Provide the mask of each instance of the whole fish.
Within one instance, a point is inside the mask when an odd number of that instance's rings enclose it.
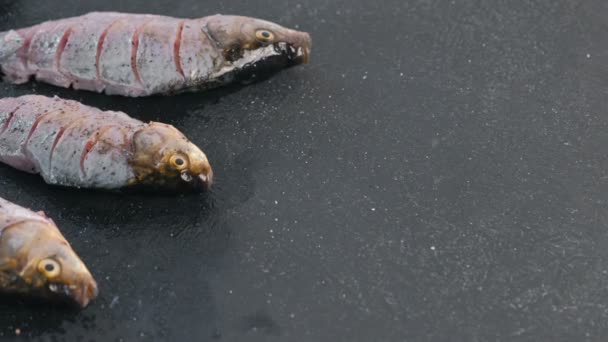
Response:
[[[0,161],[17,169],[31,173],[39,173],[48,184],[86,188],[115,189],[138,186],[177,191],[202,190],[211,186],[213,173],[206,155],[173,126],[155,122],[145,123],[132,118],[121,112],[102,111],[73,101],[34,95],[0,99]]]
[[[169,94],[210,88],[237,81],[248,82],[261,74],[298,64],[308,62],[311,48],[311,39],[308,33],[292,30],[270,22],[249,17],[217,15],[196,19],[182,19],[156,15],[130,14],[110,12],[94,12],[82,16],[46,22],[31,27],[0,33],[0,70],[6,81],[18,84],[27,82],[31,78],[58,86],[135,97],[157,94]]]
[[[84,308],[98,295],[98,287],[90,272],[71,247],[52,220],[42,212],[37,213],[0,198],[0,292],[23,294],[53,299],[67,299],[76,303]]]

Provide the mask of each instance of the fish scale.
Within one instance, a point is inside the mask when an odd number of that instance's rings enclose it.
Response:
[[[32,37],[29,48],[27,61],[28,68],[34,72],[37,80],[62,87],[69,87],[71,80],[59,71],[59,63],[57,58],[62,55],[65,44],[65,39],[68,39],[72,27],[78,19],[69,19],[65,20],[46,23],[35,29],[36,33]]]
[[[68,103],[60,109],[57,109],[53,112],[42,118],[28,141],[28,147],[26,151],[28,157],[36,161],[38,168],[43,175],[50,174],[51,158],[53,151],[52,147],[55,140],[62,129],[74,121],[74,113],[78,113],[80,107],[73,103]]]
[[[90,90],[99,92],[104,89],[103,83],[97,81],[97,71],[96,64],[98,49],[98,44],[104,30],[99,28],[106,28],[123,15],[110,13],[103,16],[95,17],[91,15],[83,16],[81,20],[77,21],[72,28],[72,32],[69,37],[61,57],[61,71],[70,75],[73,79],[73,87],[77,89]]]

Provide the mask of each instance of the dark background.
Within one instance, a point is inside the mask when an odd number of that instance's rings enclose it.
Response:
[[[16,87],[0,82],[0,97],[36,93],[71,98],[105,109],[122,110],[138,118],[173,123],[209,154],[218,179],[211,194],[174,197],[115,194],[48,187],[41,179],[0,166],[0,195],[19,204],[48,212],[57,222],[97,278],[102,295],[81,313],[5,299],[0,304],[0,339],[10,339],[19,327],[22,337],[59,340],[140,341],[163,340],[188,341],[596,341],[608,339],[608,155],[608,1],[575,1],[367,0],[148,1],[144,0],[66,1],[0,0],[0,31],[97,10],[156,13],[189,18],[219,13],[259,17],[311,32],[314,42],[312,64],[282,72],[268,80],[254,85],[172,97],[125,99],[31,84]]]

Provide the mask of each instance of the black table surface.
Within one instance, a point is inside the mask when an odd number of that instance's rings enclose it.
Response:
[[[97,278],[102,294],[83,312],[4,298],[0,305],[0,339],[164,341],[557,341],[606,340],[608,333],[608,155],[608,2],[588,1],[358,0],[152,1],[0,0],[0,31],[95,10],[153,13],[185,17],[200,17],[217,13],[249,15],[311,32],[314,40],[312,64],[280,72],[266,81],[247,86],[179,96],[130,99],[62,89],[32,83],[18,87],[0,82],[0,97],[33,93],[71,98],[105,109],[122,110],[137,118],[174,124],[209,154],[218,179],[210,194],[173,196],[129,195],[48,187],[41,178],[0,166],[0,196],[51,215]]]

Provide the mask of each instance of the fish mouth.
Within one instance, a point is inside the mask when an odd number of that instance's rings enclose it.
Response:
[[[281,56],[287,59],[286,66],[293,66],[301,64],[306,64],[310,63],[310,59],[312,44],[309,36],[306,34],[300,42],[296,43],[288,43],[282,42],[276,43],[271,45],[274,50],[275,55]]]
[[[307,33],[300,33],[300,39],[298,43],[291,47],[296,47],[297,51],[296,52],[296,58],[303,64],[310,64],[310,59],[312,47],[312,41],[311,36]]]
[[[304,46],[296,47],[291,44],[288,48],[288,51],[282,51],[282,53],[286,55],[289,60],[294,62],[289,64],[290,65],[309,64],[310,62],[311,46]]]
[[[134,181],[128,185],[128,189],[132,191],[162,193],[196,193],[210,190],[213,183],[213,174],[210,169],[202,173],[193,173],[187,170],[185,170],[180,173],[168,175],[158,172]]]
[[[206,174],[200,173],[202,174],[194,175],[187,171],[185,171],[180,174],[180,178],[186,183],[190,185],[193,189],[198,190],[203,190],[207,191],[211,188],[213,181],[213,174],[211,170]]]
[[[220,84],[227,84],[233,82],[238,82],[246,84],[262,79],[266,78],[276,73],[285,68],[296,66],[302,64],[310,63],[311,47],[310,41],[305,41],[302,43],[294,44],[281,42],[265,45],[253,50],[244,50],[242,56],[236,60],[225,64],[209,78]]]
[[[298,48],[298,50],[297,54],[298,58],[301,58],[302,64],[309,64],[310,62],[311,47],[307,47],[302,47]]]
[[[71,301],[76,304],[83,309],[87,307],[91,301],[97,297],[99,292],[97,285],[95,281],[90,281],[90,282],[77,285],[58,284],[54,283],[49,284],[48,287],[49,291],[56,295],[63,297]]]

